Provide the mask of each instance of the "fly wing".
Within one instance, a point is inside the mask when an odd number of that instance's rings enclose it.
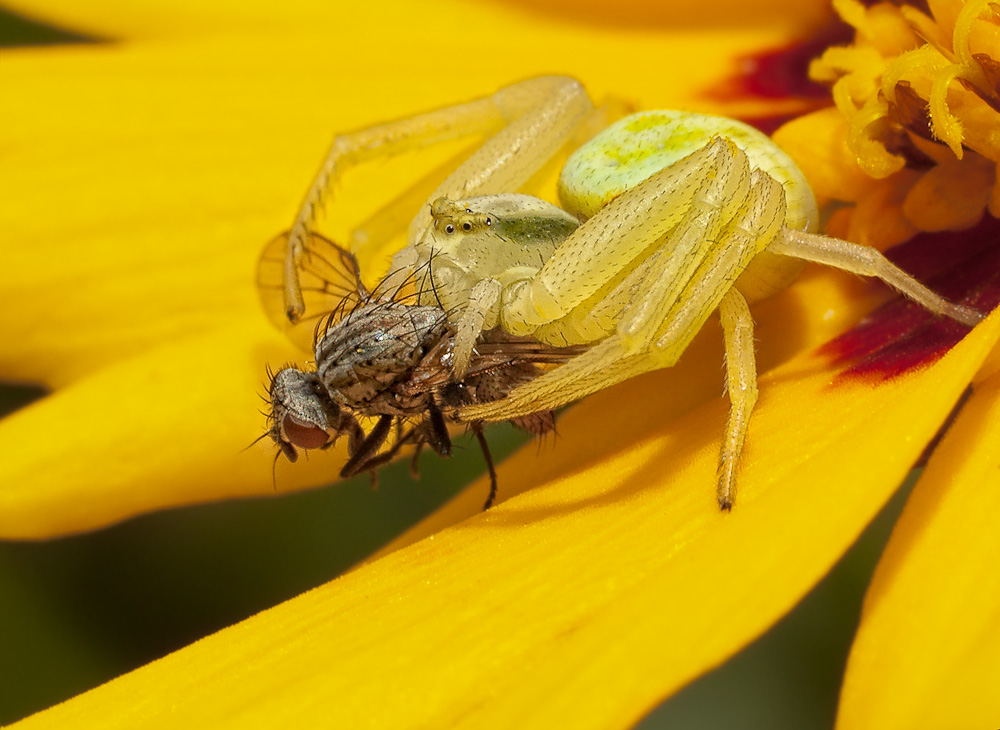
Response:
[[[520,365],[554,365],[564,363],[587,350],[587,346],[554,347],[531,339],[512,336],[497,329],[484,335],[485,340],[476,345],[463,382],[491,372]],[[431,351],[413,371],[405,386],[408,396],[428,392],[446,385],[451,382],[452,371],[449,365],[442,362],[444,351],[439,347]],[[451,342],[447,342],[449,352]]]
[[[545,344],[529,338],[519,338],[499,332],[504,338],[499,340],[491,338],[476,345],[475,352],[469,366],[469,372],[473,374],[505,365],[517,363],[548,364],[561,364],[589,349],[589,345],[579,345],[560,347]]]
[[[305,306],[303,314],[294,322],[289,319],[286,309],[286,263],[289,235],[287,231],[271,240],[264,249],[258,262],[257,283],[263,307],[269,319],[296,344],[307,352],[312,352],[317,332],[322,328],[335,322],[368,298],[369,294],[362,283],[358,264],[353,254],[319,234],[311,232],[305,241],[302,253],[295,263],[294,274],[297,278]]]

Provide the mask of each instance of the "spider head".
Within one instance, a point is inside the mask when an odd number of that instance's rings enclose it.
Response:
[[[494,217],[488,212],[481,210],[476,210],[466,205],[464,201],[453,201],[446,198],[438,198],[432,205],[431,211],[433,222],[433,228],[438,235],[451,236],[455,234],[468,234],[482,232],[493,225]]]

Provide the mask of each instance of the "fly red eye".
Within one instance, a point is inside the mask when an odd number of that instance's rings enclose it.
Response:
[[[282,429],[285,439],[294,446],[307,450],[321,448],[326,445],[330,437],[325,430],[317,426],[302,424],[287,415],[282,424]]]

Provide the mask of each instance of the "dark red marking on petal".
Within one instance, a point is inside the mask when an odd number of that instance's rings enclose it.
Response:
[[[820,351],[838,364],[848,364],[837,378],[858,377],[885,380],[936,361],[968,333],[969,328],[951,320],[935,316],[920,306],[899,296],[871,313],[855,327],[823,346]],[[1000,221],[987,215],[975,227],[962,231],[920,234],[909,241],[886,252],[888,258],[941,295],[987,314],[1000,304]]]
[[[805,114],[819,109],[828,106],[829,102],[825,102],[802,108],[798,113],[762,116],[740,115],[737,118],[741,121],[754,127],[769,136],[774,134],[774,132],[785,124]]]
[[[794,113],[756,117],[740,117],[746,122],[769,134],[786,122],[804,113],[828,106],[832,103],[828,86],[809,80],[808,71],[810,62],[830,46],[849,43],[853,35],[852,29],[840,20],[833,20],[818,29],[813,35],[787,46],[736,58],[737,70],[727,79],[707,92],[705,96],[715,101],[729,103],[752,99],[797,100],[802,104]]]
[[[973,387],[969,384],[960,396],[932,439],[927,444],[915,463],[912,468],[916,469],[925,467],[933,453],[964,407],[973,394]]]

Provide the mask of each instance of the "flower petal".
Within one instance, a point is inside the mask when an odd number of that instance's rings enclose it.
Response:
[[[724,379],[721,368],[724,358],[721,330],[716,320],[710,320],[677,364],[668,371],[644,376],[657,394],[655,408],[642,397],[630,399],[633,392],[627,384],[590,396],[556,422],[560,438],[540,465],[536,449],[526,448],[498,468],[501,501],[561,474],[574,474],[581,459],[589,458],[593,450],[588,437],[573,442],[564,436],[584,405],[604,412],[604,425],[594,426],[594,434],[614,433],[623,430],[634,438],[644,438],[641,422],[651,428],[650,413],[654,413],[657,426],[666,426],[699,406],[711,402],[720,402]],[[765,373],[797,356],[817,348],[854,325],[877,305],[891,296],[883,287],[825,267],[809,265],[793,286],[753,306],[758,372]],[[379,551],[380,556],[434,534],[451,525],[478,514],[487,485],[481,480]],[[717,450],[722,436],[721,426],[711,446]],[[827,365],[831,382],[838,370]]]
[[[0,121],[7,149],[0,184],[0,226],[10,242],[0,274],[0,376],[59,386],[172,337],[199,332],[257,306],[253,268],[260,247],[289,224],[334,131],[349,129],[484,94],[545,68],[568,68],[585,80],[597,99],[611,91],[648,107],[691,104],[698,91],[731,71],[731,56],[783,41],[776,31],[662,31],[639,36],[612,29],[586,30],[555,23],[519,24],[516,18],[469,6],[462,22],[508,39],[502,47],[484,56],[476,34],[440,34],[424,12],[404,29],[366,17],[367,27],[346,26],[330,33],[259,38],[11,51],[4,56],[4,88],[15,109]],[[368,169],[349,180],[331,213],[341,231],[373,210],[386,182],[378,176],[418,170],[424,159],[397,167]],[[685,74],[664,74],[650,60],[699,59]],[[452,66],[456,57],[469,61],[460,84],[439,69]]]
[[[832,200],[856,201],[862,198],[877,183],[864,173],[848,150],[846,138],[846,121],[835,108],[827,108],[794,119],[777,130],[773,136],[777,144],[788,153],[809,181],[817,197],[817,202],[822,206]]]
[[[257,311],[252,268],[260,246],[288,223],[333,130],[350,128],[492,91],[510,81],[536,72],[540,63],[575,67],[599,98],[610,89],[650,107],[694,102],[699,90],[732,70],[729,57],[788,40],[781,31],[664,31],[641,36],[612,29],[582,31],[552,22],[523,26],[507,16],[490,27],[511,41],[488,58],[477,53],[477,37],[415,33],[434,14],[425,12],[405,30],[379,27],[378,42],[413,58],[405,66],[372,55],[371,37],[355,28],[267,39],[265,55],[257,39],[78,47],[13,52],[5,56],[5,86],[21,107],[2,121],[12,142],[2,185],[4,230],[19,242],[0,271],[0,330],[6,344],[0,362],[0,375],[59,386],[77,383],[80,389],[40,403],[2,427],[13,435],[4,445],[19,456],[3,460],[4,484],[31,485],[8,493],[7,536],[39,537],[92,528],[158,507],[262,491],[269,469],[260,462],[241,488],[235,484],[232,454],[261,432],[262,422],[250,392],[259,392],[267,352],[285,352],[274,343],[259,348],[260,332],[241,345],[232,330]],[[233,451],[195,447],[206,434],[192,433],[183,419],[216,413],[233,427]],[[375,205],[370,190],[385,187],[378,168],[339,194],[334,216],[359,208],[361,218]],[[158,453],[163,447],[173,452],[172,471],[161,472],[159,461],[131,459],[126,469],[109,483],[93,464],[116,464],[120,454]],[[229,368],[214,400],[206,388],[186,393],[187,375],[207,361]],[[456,55],[478,60],[463,78],[463,90],[436,71]],[[650,58],[703,59],[690,73],[665,75],[647,63]],[[322,483],[339,469],[327,465],[293,477],[295,485]],[[144,375],[170,365],[170,380],[153,384]],[[114,382],[129,382],[128,396],[111,401],[102,392],[121,391]],[[104,506],[81,511],[75,505],[93,503],[97,494],[108,498]],[[53,423],[73,434],[72,439],[52,439]],[[169,474],[187,474],[186,486],[169,485]],[[307,112],[288,100],[313,99]],[[240,354],[249,351],[256,357],[258,372]],[[59,464],[58,478],[44,470],[47,463]],[[73,191],[54,208],[56,191]],[[162,446],[184,434],[185,446]],[[125,473],[147,488],[128,487]],[[484,20],[470,7],[467,22]],[[152,421],[143,431],[127,425]],[[604,62],[613,55],[622,66]]]
[[[994,727],[998,721],[996,688],[1000,685],[1000,579],[995,562],[1000,550],[1000,532],[996,528],[996,516],[1000,510],[1000,460],[995,446],[1000,442],[1000,378],[995,375],[978,385],[931,459],[908,502],[880,562],[866,596],[861,623],[849,660],[841,696],[838,728],[891,730],[901,728]]]
[[[959,230],[973,226],[981,219],[995,183],[993,162],[971,155],[964,162],[954,161],[942,163],[927,172],[910,190],[903,204],[903,210],[907,217],[916,227],[926,231]]]
[[[302,358],[288,342],[268,328],[259,314],[208,332],[174,339],[92,374],[0,422],[0,484],[7,485],[0,498],[0,537],[35,539],[92,529],[155,509],[239,496],[252,496],[324,484],[334,480],[346,458],[339,448],[291,465],[278,461],[275,483],[271,480],[274,448],[268,440],[245,453],[241,451],[266,428],[258,396],[264,392],[264,367]],[[793,287],[754,307],[759,347],[758,362],[762,371],[826,341],[855,322],[886,292],[855,278],[813,266]],[[718,399],[721,386],[722,340],[717,324],[710,324],[665,379],[683,385],[670,388],[658,408],[658,417],[664,424],[706,401]],[[394,545],[410,543],[480,511],[486,487],[469,490],[402,538]],[[622,402],[612,389],[600,402],[630,421],[647,412],[645,402]],[[506,463],[500,467],[501,499],[524,490],[539,481],[508,474]],[[560,441],[560,453],[572,463],[585,444]],[[527,448],[524,455],[537,471],[536,448]],[[573,470],[564,460],[555,467]],[[60,437],[52,438],[55,423]]]
[[[732,514],[720,513],[714,503],[715,444],[726,413],[718,401],[666,426],[657,411],[662,376],[635,379],[615,391],[617,403],[644,402],[645,415],[615,413],[606,393],[588,400],[564,419],[563,441],[589,440],[587,455],[558,452],[540,468],[521,459],[517,469],[541,484],[498,507],[77,698],[26,720],[19,727],[153,727],[163,723],[221,727],[308,725],[388,727],[609,727],[633,722],[664,696],[732,653],[783,614],[831,565],[887,499],[1000,336],[1000,313],[993,315],[935,365],[876,385],[851,380],[834,385],[816,356],[802,356],[766,375],[751,435],[739,501]],[[394,702],[385,702],[385,687],[394,687]]]
[[[676,0],[651,5],[643,0],[630,0],[610,6],[606,2],[564,3],[557,0],[539,4],[513,1],[488,7],[461,1],[424,3],[417,18],[410,3],[381,2],[377,12],[363,4],[332,3],[321,0],[297,0],[278,4],[261,0],[203,3],[191,0],[133,3],[122,0],[102,0],[84,5],[63,0],[8,0],[7,7],[29,16],[100,37],[143,38],[215,33],[292,31],[310,29],[362,28],[377,20],[392,36],[409,26],[415,39],[428,27],[436,35],[460,42],[463,34],[441,33],[443,18],[462,18],[464,26],[471,29],[491,28],[488,37],[499,38],[492,27],[468,22],[470,12],[504,17],[521,25],[542,22],[539,10],[554,16],[594,22],[599,25],[626,25],[717,26],[723,17],[733,26],[764,25],[802,30],[812,28],[830,15],[825,2],[790,2],[786,0],[763,0],[750,6],[738,0],[716,0],[709,15],[702,7]],[[485,34],[474,32],[467,34],[481,39]]]
[[[280,363],[294,353],[292,346],[270,328],[260,315],[196,336],[178,339],[107,368],[0,420],[0,536],[9,539],[33,539],[92,529],[153,509],[239,496],[274,494],[329,481],[347,458],[343,446],[320,453],[291,469],[282,460],[272,480],[275,447],[266,439],[246,449],[265,430],[265,419],[260,414],[264,362]]]

